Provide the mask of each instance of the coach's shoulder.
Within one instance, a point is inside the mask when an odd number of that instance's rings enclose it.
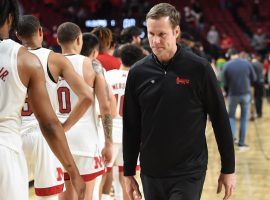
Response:
[[[209,63],[207,59],[203,57],[199,56],[191,51],[189,51],[184,48],[182,50],[181,48],[183,55],[184,53],[183,57],[193,64],[204,66],[208,65]]]
[[[152,61],[152,55],[149,55],[145,57],[135,63],[131,66],[129,74],[131,72],[133,73],[142,71],[146,69],[147,65],[150,65]]]

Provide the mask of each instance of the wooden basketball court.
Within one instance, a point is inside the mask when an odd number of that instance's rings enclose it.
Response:
[[[248,133],[246,142],[250,147],[250,149],[246,151],[239,151],[235,145],[236,161],[236,166],[237,182],[235,194],[232,199],[235,200],[269,200],[270,188],[270,118],[270,104],[266,101],[264,101],[263,114],[263,118],[257,119],[249,123]],[[220,195],[216,195],[217,185],[217,181],[220,169],[219,153],[218,152],[214,136],[211,126],[208,126],[207,131],[207,136],[209,155],[208,169],[201,200],[219,200],[223,199],[224,189]],[[33,188],[30,188],[30,199],[33,200]]]

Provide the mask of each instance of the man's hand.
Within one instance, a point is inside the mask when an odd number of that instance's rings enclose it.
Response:
[[[221,173],[218,180],[218,184],[217,193],[220,193],[222,189],[222,185],[224,185],[225,189],[225,195],[223,199],[224,200],[228,200],[233,194],[235,189],[236,183],[235,175],[234,173],[232,174],[223,174]]]
[[[111,161],[113,152],[112,143],[110,142],[105,142],[105,146],[102,150],[101,155],[102,153],[102,158],[103,158],[105,165]]]
[[[138,200],[142,199],[142,196],[139,190],[139,186],[134,176],[126,176],[124,177],[125,183],[125,188],[127,193],[130,200]]]
[[[74,189],[75,189],[76,192],[78,197],[78,200],[84,200],[85,194],[86,186],[83,180],[79,174],[76,175],[72,177],[71,175],[71,179],[70,179]]]

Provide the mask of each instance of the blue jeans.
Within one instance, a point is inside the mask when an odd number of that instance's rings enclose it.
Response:
[[[228,101],[228,108],[229,118],[233,136],[234,139],[236,134],[235,119],[235,115],[236,109],[238,104],[240,104],[241,109],[240,128],[240,132],[239,145],[243,145],[245,144],[245,140],[249,118],[249,111],[251,96],[250,94],[244,94],[246,95],[233,96],[229,96]]]

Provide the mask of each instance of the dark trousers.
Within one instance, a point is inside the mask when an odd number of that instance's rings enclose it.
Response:
[[[258,114],[258,117],[262,116],[262,111],[263,95],[263,87],[264,87],[262,83],[256,83],[254,86],[255,91],[254,94],[255,105],[257,116]]]
[[[199,200],[201,196],[202,191],[205,178],[205,172],[200,172],[202,173],[197,173],[195,174],[175,177],[165,178],[156,178],[148,176],[144,174],[141,174],[141,177],[145,199],[146,200]]]

